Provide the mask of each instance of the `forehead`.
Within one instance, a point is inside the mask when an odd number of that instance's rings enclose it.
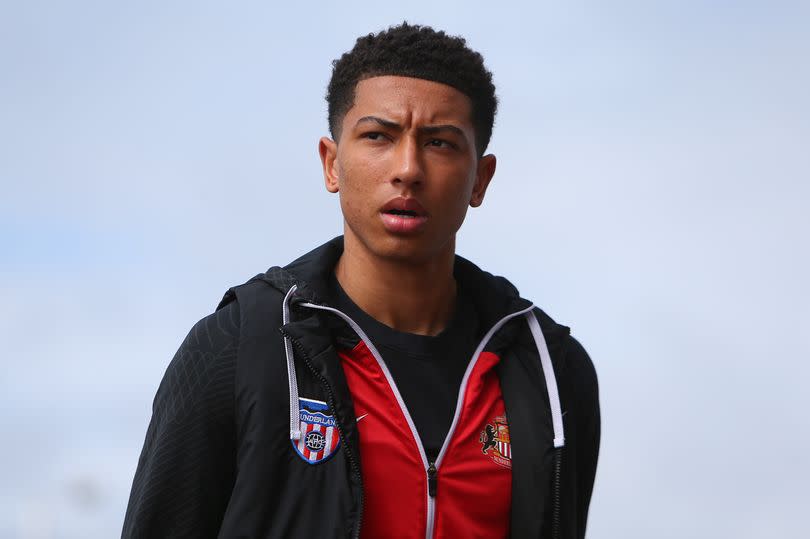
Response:
[[[471,116],[471,100],[459,90],[445,84],[416,78],[399,76],[378,76],[360,80],[355,87],[354,105],[348,110],[344,120],[354,119],[371,114],[395,121],[407,123],[413,122],[430,124],[435,123],[452,123],[462,127],[472,127]]]

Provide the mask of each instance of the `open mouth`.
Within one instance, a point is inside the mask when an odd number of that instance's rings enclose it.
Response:
[[[424,227],[428,220],[428,214],[420,203],[415,198],[398,197],[391,200],[381,208],[381,216],[384,224],[388,231],[395,234],[412,234],[416,233]]]
[[[408,218],[415,218],[419,216],[415,211],[396,209],[393,209],[383,212],[387,214]]]

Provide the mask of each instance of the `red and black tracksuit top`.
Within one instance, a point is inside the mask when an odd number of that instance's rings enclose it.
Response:
[[[156,395],[152,417],[135,477],[121,537],[536,537],[583,538],[599,445],[598,392],[592,362],[567,330],[522,299],[505,279],[493,277],[458,256],[455,277],[476,293],[474,300],[483,325],[492,328],[473,358],[463,381],[453,425],[436,462],[428,462],[412,424],[381,359],[357,327],[319,301],[321,287],[343,250],[339,237],[283,268],[276,267],[227,292],[217,311],[196,325],[178,350]],[[554,420],[549,384],[558,386],[561,411]],[[541,361],[537,335],[543,342],[547,364]]]
[[[364,341],[351,350],[340,353],[355,406],[356,415],[363,418],[358,426],[361,453],[365,456],[361,467],[365,492],[364,519],[360,537],[393,537],[412,538],[457,536],[464,529],[464,537],[503,538],[508,536],[511,495],[511,456],[507,422],[499,382],[494,369],[500,358],[486,351],[480,355],[463,386],[462,407],[444,450],[435,462],[430,463],[390,379]],[[488,425],[494,430],[486,451],[482,450],[482,436]]]

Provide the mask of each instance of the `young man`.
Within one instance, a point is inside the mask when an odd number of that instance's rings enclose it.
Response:
[[[480,206],[495,171],[496,157],[485,154],[497,108],[494,87],[480,55],[466,48],[465,41],[428,28],[404,24],[358,40],[354,48],[335,63],[328,93],[331,138],[321,138],[319,148],[327,190],[339,194],[345,233],[283,268],[275,267],[228,291],[216,311],[194,326],[169,367],[154,402],[154,412],[137,469],[123,531],[123,537],[449,537],[583,538],[599,445],[599,413],[595,372],[587,354],[568,331],[526,300],[503,278],[493,276],[455,255],[455,237],[469,206]]]

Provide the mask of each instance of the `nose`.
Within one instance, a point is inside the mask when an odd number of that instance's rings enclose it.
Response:
[[[424,180],[424,165],[422,161],[423,156],[421,155],[419,143],[411,137],[403,137],[399,141],[395,148],[393,157],[394,161],[391,173],[391,179],[392,183],[399,183],[409,185],[420,185]]]

